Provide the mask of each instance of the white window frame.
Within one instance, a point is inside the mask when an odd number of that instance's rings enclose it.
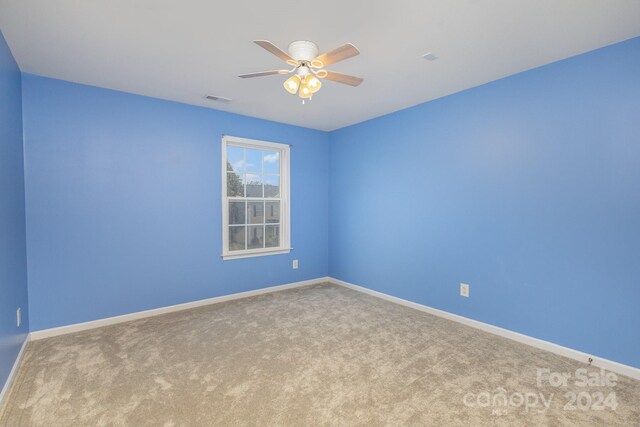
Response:
[[[222,256],[224,260],[289,253],[291,251],[290,240],[290,145],[277,143],[223,135],[222,140],[221,172],[222,176]],[[280,156],[280,247],[228,251],[229,232],[228,215],[229,209],[228,205],[230,199],[240,199],[249,201],[253,198],[241,197],[243,198],[227,197],[227,145],[237,146],[262,150],[278,151]]]

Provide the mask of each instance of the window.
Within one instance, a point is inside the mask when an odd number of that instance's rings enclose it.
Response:
[[[228,136],[222,136],[222,177],[223,259],[229,259],[290,252],[289,201],[289,145],[247,139]]]

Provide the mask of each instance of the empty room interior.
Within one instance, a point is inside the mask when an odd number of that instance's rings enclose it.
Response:
[[[521,0],[337,1],[1,0],[0,5],[0,426],[640,426],[640,0]]]

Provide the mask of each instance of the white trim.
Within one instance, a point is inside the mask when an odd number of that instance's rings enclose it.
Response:
[[[269,248],[270,249],[266,249],[252,250],[248,251],[237,254],[224,255],[221,257],[225,260],[246,258],[264,256],[270,255],[285,254],[289,253],[293,248],[285,248],[273,250]]]
[[[242,138],[223,134],[221,142],[221,180],[222,186],[221,191],[222,223],[222,259],[226,260],[287,253],[291,250],[290,223],[290,146],[286,144]],[[280,197],[272,199],[280,201],[280,246],[271,248],[249,249],[234,251],[228,251],[228,202],[230,198],[226,195],[227,187],[227,145],[266,150],[277,151],[280,157],[280,168],[279,172],[280,182]],[[247,232],[249,224],[245,224],[245,241]],[[253,198],[242,197],[237,200],[249,200]],[[262,197],[252,199],[263,200],[269,200]],[[261,169],[264,175],[264,164]]]
[[[101,327],[120,323],[193,308],[233,300],[300,287],[326,282],[330,281],[328,277],[319,278],[301,281],[288,284],[274,286],[216,297],[142,311],[80,323],[64,326],[30,332],[30,340],[37,340]]]
[[[282,150],[289,149],[290,145],[286,144],[269,141],[259,140],[246,138],[227,135],[222,135],[223,140],[227,141],[233,145],[233,143],[239,144],[245,146],[249,146],[250,148],[265,149],[275,149]],[[225,172],[226,170],[226,164],[225,166]]]
[[[563,356],[581,362],[589,364],[589,359],[592,359],[591,366],[601,368],[632,378],[640,380],[640,368],[638,368],[595,356],[576,350],[526,335],[448,312],[372,290],[337,279],[330,277],[329,282],[361,292],[408,307],[450,320],[487,332]]]
[[[28,342],[30,341],[30,334],[27,334],[10,372],[8,376],[0,394],[0,413],[1,415],[5,397],[7,396],[15,376],[17,373],[23,354]]]

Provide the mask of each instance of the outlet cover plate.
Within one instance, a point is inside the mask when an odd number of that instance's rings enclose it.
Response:
[[[464,297],[469,297],[469,285],[464,283],[460,283],[460,295]]]

